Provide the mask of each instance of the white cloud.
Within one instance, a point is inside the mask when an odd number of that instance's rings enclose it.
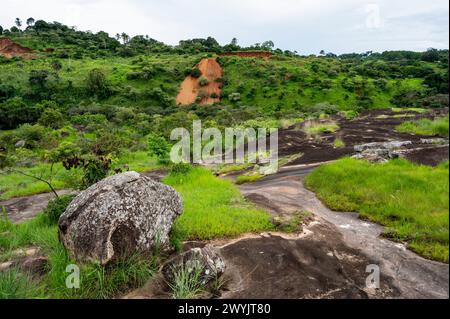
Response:
[[[0,26],[12,26],[15,17],[21,17],[23,21],[29,16],[50,21],[57,21],[70,25],[76,25],[80,30],[107,31],[112,35],[119,32],[125,32],[131,35],[144,34],[171,44],[176,44],[178,40],[187,38],[213,36],[223,43],[230,41],[232,37],[237,37],[241,44],[247,45],[270,39],[278,46],[284,49],[297,50],[302,53],[316,53],[322,49],[338,53],[354,51],[401,49],[423,50],[429,47],[448,48],[448,25],[449,5],[447,0],[395,0],[233,0],[221,1],[199,0],[194,1],[176,0],[159,1],[155,0],[33,0],[0,0]]]

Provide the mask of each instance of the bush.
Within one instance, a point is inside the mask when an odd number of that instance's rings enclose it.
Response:
[[[58,222],[60,217],[64,212],[75,196],[73,195],[65,195],[67,196],[62,196],[53,200],[49,201],[47,208],[43,211],[43,213],[45,217],[46,222],[50,225],[56,225]]]
[[[89,73],[86,80],[86,86],[88,93],[93,94],[100,98],[104,98],[108,97],[111,93],[111,91],[105,75],[100,69],[94,69],[89,72]]]
[[[149,144],[149,152],[151,156],[155,156],[161,164],[168,164],[170,160],[169,157],[170,150],[170,146],[169,144],[164,137],[155,135],[150,135],[148,140]]]
[[[63,127],[65,122],[65,120],[64,116],[59,110],[55,109],[46,109],[42,114],[38,122],[41,125],[55,129],[59,129]]]
[[[202,74],[199,68],[194,68],[190,71],[190,75],[195,78],[199,78]]]
[[[2,104],[0,104],[0,130],[13,129],[22,124],[27,123],[35,123],[41,115],[41,109],[37,106],[30,106],[24,103],[23,99],[20,97],[15,97],[8,100]]]
[[[208,79],[207,79],[203,77],[199,80],[199,85],[202,87],[207,86],[209,83]]]
[[[173,164],[170,170],[170,174],[173,175],[184,175],[188,174],[191,170],[192,168],[190,164],[184,163]]]

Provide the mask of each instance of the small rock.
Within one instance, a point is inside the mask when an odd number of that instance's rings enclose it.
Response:
[[[15,143],[15,148],[21,148],[25,147],[26,143],[27,142],[23,140],[19,140],[19,141]]]
[[[401,148],[405,146],[412,145],[412,141],[392,141],[390,142],[377,142],[359,145],[354,146],[354,150],[357,152],[362,152],[368,150],[376,150],[383,149],[392,150]]]
[[[186,272],[201,271],[200,280],[203,285],[207,284],[212,280],[221,276],[225,270],[225,264],[223,260],[219,255],[214,247],[208,245],[203,248],[193,248],[188,251],[181,254],[168,261],[162,268],[162,273],[166,281],[173,284],[175,278],[176,272],[180,270],[183,266]]]
[[[0,272],[3,271],[7,270],[12,267],[13,263],[9,261],[7,262],[1,263],[0,266]]]
[[[447,145],[449,144],[449,140],[442,138],[434,138],[432,139],[421,139],[421,144],[425,144],[442,145]]]
[[[20,266],[21,269],[29,273],[33,274],[37,274],[41,275],[45,274],[47,265],[48,265],[48,258],[44,257],[36,257],[32,258],[29,258],[24,261]]]
[[[352,158],[366,160],[372,163],[384,163],[392,159],[399,158],[398,154],[387,149],[367,149],[358,154],[353,156]]]

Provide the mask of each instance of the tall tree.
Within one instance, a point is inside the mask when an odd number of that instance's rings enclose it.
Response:
[[[34,25],[35,21],[35,19],[31,17],[29,17],[26,22],[26,24],[30,27]]]
[[[127,44],[128,43],[130,39],[129,35],[127,35],[124,31],[121,35],[122,39],[124,44]]]
[[[21,29],[20,28],[22,25],[22,21],[18,18],[15,19],[15,24],[17,27],[17,28]]]

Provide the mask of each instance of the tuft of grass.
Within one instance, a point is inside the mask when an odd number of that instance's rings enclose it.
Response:
[[[341,139],[340,138],[336,138],[334,141],[334,143],[333,143],[335,148],[342,148],[346,146],[345,142]]]
[[[41,291],[41,287],[28,275],[23,273],[18,270],[13,268],[5,271],[0,271],[0,299],[23,299],[36,298],[40,296]]]
[[[217,178],[207,169],[199,167],[195,167],[186,174],[171,174],[165,178],[164,182],[173,187],[182,195],[184,208],[184,212],[175,222],[172,229],[172,242],[178,246],[181,241],[188,240],[206,240],[221,237],[227,237],[236,236],[244,233],[268,230],[274,228],[270,222],[269,214],[251,204],[244,200],[236,186],[230,181]]]
[[[447,116],[445,117],[437,118],[433,120],[427,119],[423,119],[416,121],[409,121],[403,123],[397,127],[397,131],[403,133],[409,133],[418,135],[435,136],[437,135],[443,137],[449,137],[449,117]]]
[[[243,164],[227,165],[219,169],[218,174],[225,174],[234,172],[244,170],[250,167],[254,166],[254,164],[250,163],[246,163],[248,164]]]
[[[290,216],[280,217],[276,217],[272,220],[275,226],[279,231],[287,233],[294,233],[299,231],[301,227],[305,222],[311,215],[309,212],[301,211],[299,211]]]
[[[416,165],[405,160],[393,160],[386,164],[379,165],[347,158],[328,165],[321,166],[312,172],[306,179],[306,186],[316,192],[319,198],[332,209],[339,211],[352,211],[359,212],[362,217],[386,226],[388,230],[386,235],[395,240],[408,243],[409,248],[425,257],[444,262],[449,262],[449,173],[448,166],[443,165],[436,168],[425,166]]]
[[[241,185],[247,183],[251,183],[256,182],[260,180],[265,176],[259,173],[254,173],[249,175],[244,175],[238,176],[236,180],[236,184]]]
[[[413,112],[422,114],[427,112],[427,109],[419,108],[392,108],[392,111],[397,113],[406,112]]]
[[[174,299],[194,299],[200,295],[205,292],[206,288],[201,281],[201,277],[203,269],[200,267],[195,267],[191,269],[183,264],[173,270],[174,274],[174,278],[172,283],[169,283],[169,286],[172,291],[172,295]]]
[[[308,122],[310,123],[306,123],[303,129],[306,134],[314,136],[317,135],[328,133],[332,133],[338,130],[340,126],[333,122],[326,123],[316,122]]]

